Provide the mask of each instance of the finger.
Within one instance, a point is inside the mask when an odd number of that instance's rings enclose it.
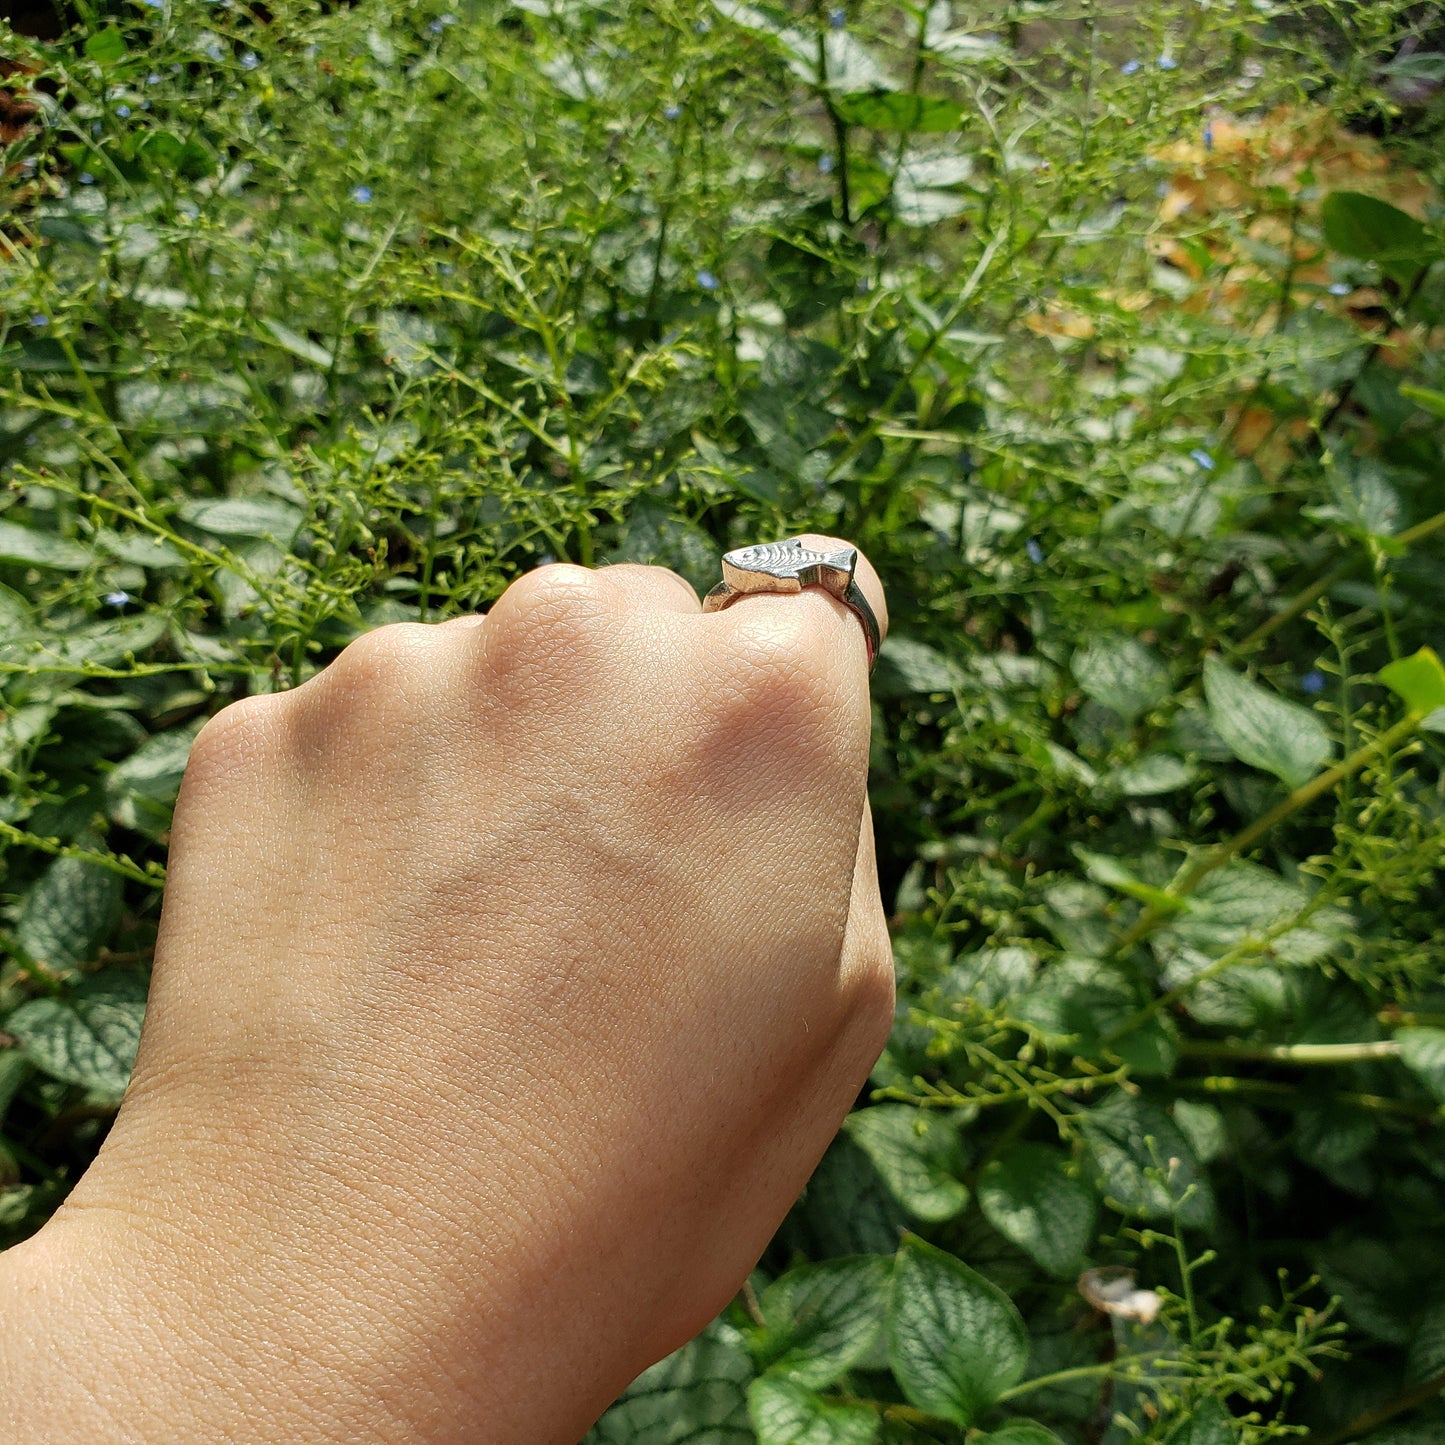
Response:
[[[695,615],[701,612],[701,604],[695,589],[680,574],[661,566],[627,563],[616,563],[600,569],[602,575],[622,591],[630,605],[642,610],[674,612]]]
[[[486,619],[484,614],[467,613],[449,619],[436,625],[441,630],[463,631],[484,624]]]
[[[867,657],[867,638],[861,619],[844,603],[819,586],[805,587],[801,596],[770,593],[755,593],[739,598],[716,616],[729,620],[732,626],[746,625],[750,630],[761,625],[770,631],[775,628],[791,633],[805,617],[821,618],[839,646],[862,660]],[[877,619],[881,638],[886,637],[889,623],[885,593],[878,574],[864,554],[859,550],[853,580]],[[804,546],[821,551],[833,551],[854,546],[845,539],[818,534],[802,534],[798,539]],[[831,613],[832,625],[827,625]]]

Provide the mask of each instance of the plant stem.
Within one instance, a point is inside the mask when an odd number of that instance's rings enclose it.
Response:
[[[1422,715],[1412,712],[1372,742],[1354,752],[1338,764],[1292,792],[1274,808],[1230,839],[1215,846],[1164,891],[1172,899],[1182,898],[1193,892],[1209,875],[1262,839],[1280,822],[1308,805],[1362,768],[1375,757],[1388,752],[1417,729]],[[1150,906],[1107,952],[1110,957],[1123,954],[1174,915],[1167,907]]]
[[[1340,1044],[1302,1044],[1271,1046],[1254,1046],[1202,1041],[1184,1041],[1180,1047],[1181,1054],[1187,1057],[1226,1059],[1243,1062],[1271,1063],[1306,1067],[1348,1065],[1379,1059],[1397,1058],[1401,1048],[1393,1039],[1367,1042]]]

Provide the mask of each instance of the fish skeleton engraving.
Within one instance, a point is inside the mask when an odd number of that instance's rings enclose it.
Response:
[[[825,553],[806,547],[795,538],[779,542],[753,545],[725,554],[724,563],[739,570],[776,577],[796,578],[801,581],[807,580],[807,574],[817,574],[823,571],[840,572],[851,581],[856,561],[856,549],[844,548]]]

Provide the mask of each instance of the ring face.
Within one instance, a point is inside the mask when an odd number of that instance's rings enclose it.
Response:
[[[728,552],[722,559],[723,581],[709,592],[702,603],[704,613],[720,611],[744,596],[772,593],[798,594],[807,586],[820,586],[850,609],[862,624],[866,640],[869,671],[874,666],[881,643],[880,626],[867,599],[854,580],[858,555],[856,548],[846,547],[826,552],[807,547],[797,537],[774,543],[756,544]]]
[[[842,600],[853,581],[858,554],[855,548],[843,548],[827,553],[808,548],[795,538],[773,543],[752,545],[726,553],[721,561],[724,581],[735,593],[797,591],[808,585],[820,585]]]

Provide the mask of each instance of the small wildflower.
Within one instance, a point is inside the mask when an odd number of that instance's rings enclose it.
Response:
[[[445,13],[439,17],[438,23],[444,28],[449,27],[458,23],[458,19],[456,15],[449,13]]]
[[[1199,448],[1191,451],[1189,455],[1198,467],[1206,471],[1213,471],[1216,467],[1216,462],[1213,456],[1206,450]]]
[[[245,51],[240,58],[240,63],[245,70],[252,71],[260,67],[261,62],[258,56],[252,51]]]
[[[83,172],[78,176],[78,180],[81,185],[90,185],[94,184],[95,178],[90,172]]]
[[[701,19],[695,24],[694,29],[695,33],[700,36],[708,34],[711,29],[711,25],[709,21],[705,19]]]
[[[818,166],[819,170],[825,175],[830,173],[834,170],[835,164],[834,158],[830,155],[825,154],[819,157]]]
[[[358,204],[369,204],[374,196],[370,187],[365,185],[357,185],[350,193],[351,199]]]
[[[670,121],[678,119],[682,113],[682,109],[677,103],[668,104],[664,109],[663,114],[666,119]]]
[[[133,600],[128,592],[116,590],[105,594],[102,600],[106,605],[119,608],[128,604]]]
[[[1036,538],[1029,538],[1026,544],[1026,551],[1030,561],[1036,565],[1042,564],[1045,555],[1042,546]]]
[[[835,30],[841,30],[845,28],[847,20],[846,12],[841,6],[830,10],[829,19],[830,26]]]
[[[446,275],[452,275],[455,269],[453,264],[448,262],[438,262],[437,267],[439,274]]]
[[[1312,670],[1302,676],[1300,680],[1300,688],[1308,695],[1315,696],[1323,692],[1326,685],[1326,678],[1319,670]]]
[[[43,328],[49,325],[49,319],[45,314],[36,313],[29,318],[29,323],[32,328],[39,329]]]
[[[97,120],[92,122],[91,127],[92,136],[99,137],[103,131],[103,125],[101,121]]]
[[[1171,55],[1165,54],[1160,56],[1157,62],[1158,68],[1163,71],[1176,71],[1179,67],[1178,63]]]
[[[1204,128],[1203,140],[1206,150],[1211,151],[1214,149],[1215,139],[1215,134],[1214,127],[1212,122],[1207,122]]]
[[[696,279],[699,286],[703,289],[710,292],[718,289],[720,283],[717,277],[707,269],[699,269],[696,273]]]
[[[434,19],[428,25],[428,31],[434,35],[438,35],[442,33],[445,28],[440,19]]]
[[[213,39],[206,42],[202,48],[203,52],[208,58],[214,62],[220,62],[223,57],[223,52],[219,43]]]
[[[143,3],[150,8],[157,9],[162,9],[164,4],[164,0],[143,0]]]
[[[1345,297],[1351,295],[1354,289],[1350,284],[1342,282],[1333,283],[1329,288],[1330,294],[1337,297]]]
[[[1140,72],[1143,69],[1142,62],[1136,59],[1131,59],[1121,66],[1121,72],[1127,76],[1131,76]]]
[[[129,118],[132,113],[130,106],[122,104],[115,108],[115,114],[122,119]]]
[[[151,85],[161,84],[163,77],[159,72],[151,72],[146,77],[146,84]]]

